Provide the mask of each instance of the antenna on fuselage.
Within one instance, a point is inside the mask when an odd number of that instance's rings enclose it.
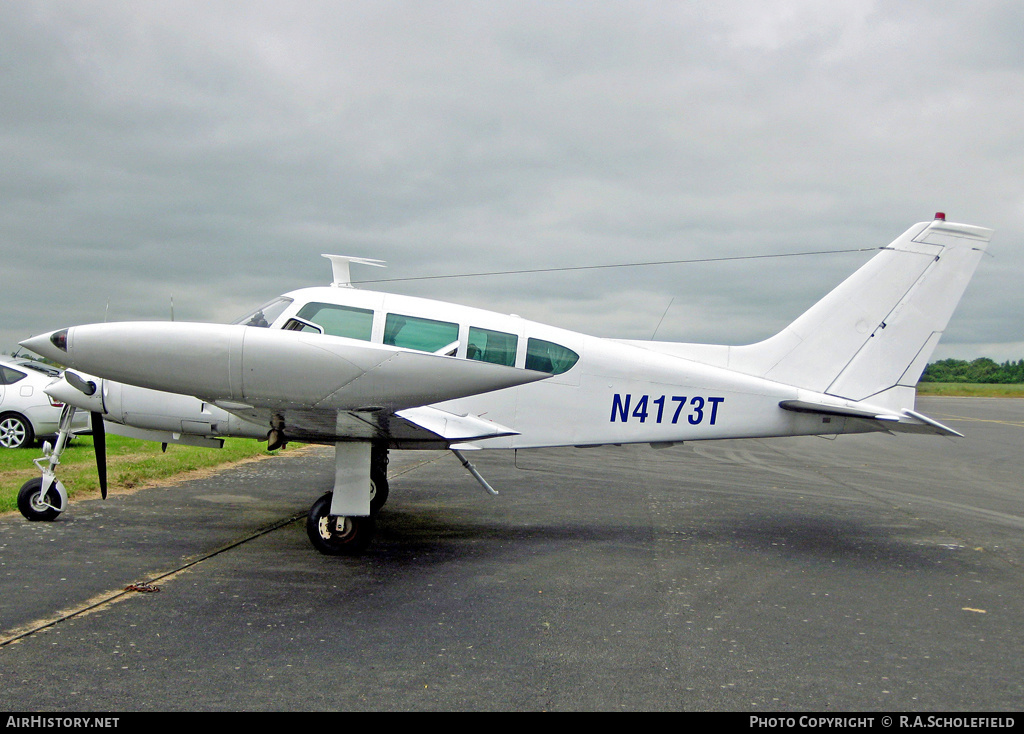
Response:
[[[331,285],[334,287],[353,287],[351,282],[350,267],[352,263],[382,267],[387,267],[384,261],[358,257],[323,254],[322,256],[332,261],[333,271],[333,281]]]

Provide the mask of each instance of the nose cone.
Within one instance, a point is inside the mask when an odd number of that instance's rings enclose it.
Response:
[[[42,356],[64,365],[70,365],[68,350],[68,328],[33,337],[20,342],[20,345]]]

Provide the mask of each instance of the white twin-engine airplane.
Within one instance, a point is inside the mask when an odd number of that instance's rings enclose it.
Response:
[[[25,340],[22,345],[69,368],[46,392],[67,404],[61,434],[36,462],[43,474],[22,487],[18,505],[29,520],[52,519],[67,507],[67,493],[54,474],[76,409],[91,412],[101,486],[106,495],[104,431],[162,442],[219,446],[229,435],[268,440],[272,450],[292,441],[336,446],[334,489],[312,504],[306,527],[313,546],[326,554],[353,554],[364,550],[373,536],[376,515],[387,498],[387,449],[450,449],[489,492],[494,492],[461,452],[470,449],[510,449],[640,443],[665,446],[686,441],[892,431],[962,435],[915,411],[915,385],[990,240],[990,229],[948,222],[938,213],[934,221],[916,224],[775,337],[749,346],[721,346],[598,338],[494,312],[425,299],[355,289],[349,279],[350,263],[380,265],[378,261],[332,255],[334,283],[287,293],[233,324],[166,322],[104,323],[71,327]]]

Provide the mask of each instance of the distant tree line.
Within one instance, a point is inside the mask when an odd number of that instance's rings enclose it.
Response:
[[[947,359],[928,364],[921,377],[920,382],[966,383],[1013,384],[1024,383],[1024,360],[1009,361],[998,364],[993,359],[983,357],[971,361]]]

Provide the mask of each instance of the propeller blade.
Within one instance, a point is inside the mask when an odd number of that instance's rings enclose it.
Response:
[[[106,457],[105,430],[103,422],[102,413],[96,412],[91,412],[91,418],[94,448],[101,491],[101,496],[105,499],[107,495],[107,474]]]

